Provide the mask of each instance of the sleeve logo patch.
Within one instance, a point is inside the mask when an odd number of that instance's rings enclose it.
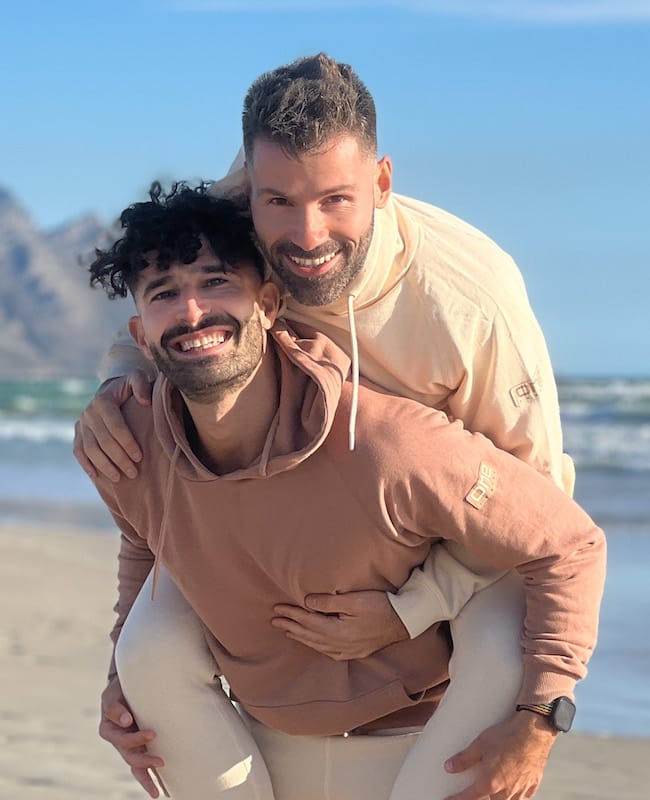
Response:
[[[539,381],[532,379],[522,383],[510,389],[509,393],[514,406],[519,407],[526,403],[536,400],[539,396],[540,392],[540,386]]]
[[[466,496],[464,500],[475,508],[479,510],[484,506],[487,501],[495,492],[497,484],[497,474],[496,469],[482,462],[480,465],[478,480]]]

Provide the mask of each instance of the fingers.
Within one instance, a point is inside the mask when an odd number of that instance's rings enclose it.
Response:
[[[298,642],[337,661],[354,657],[342,652],[339,643],[346,633],[340,629],[341,624],[337,617],[328,616],[312,612],[293,606],[277,605],[274,610],[281,615],[271,620],[272,627],[283,630],[288,638]]]
[[[148,378],[142,370],[137,369],[129,375],[129,382],[134,396],[140,405],[146,406],[151,404],[153,383]]]
[[[397,641],[408,638],[408,632],[397,615],[384,592],[376,591],[364,591],[338,595],[316,594],[308,596],[305,601],[310,606],[310,610],[297,606],[279,604],[273,608],[277,616],[271,621],[274,627],[284,630],[287,636],[337,660],[362,659]]]
[[[138,779],[153,798],[158,796],[157,790],[150,777],[144,774],[150,769],[154,769],[164,766],[163,760],[157,756],[148,752],[147,748],[155,738],[155,733],[151,730],[138,730],[132,715],[125,704],[119,683],[115,679],[104,692],[102,698],[102,710],[99,731],[100,736],[116,748],[122,757],[134,772],[138,770]],[[157,794],[151,794],[151,787]]]
[[[492,793],[477,781],[459,793],[445,797],[445,800],[515,800],[519,798],[519,794],[510,796],[506,793],[499,791]]]
[[[97,477],[97,473],[91,462],[87,457],[84,451],[82,438],[80,428],[80,423],[78,420],[75,424],[75,430],[73,446],[73,453],[79,464],[93,482]]]
[[[135,723],[132,716],[128,709],[121,702],[115,702],[103,708],[102,712],[103,718],[116,725],[122,728],[128,728]]]
[[[158,798],[160,794],[157,787],[152,778],[148,770],[139,768],[132,768],[131,772],[133,776],[140,784],[149,795],[151,798]]]
[[[148,730],[141,731],[133,728],[126,729],[104,718],[100,724],[99,731],[101,737],[115,747],[120,753],[126,762],[132,767],[145,769],[163,767],[164,763],[162,759],[148,752],[146,748],[155,738],[155,732]]]
[[[332,633],[331,626],[336,620],[330,617],[306,611],[298,607],[279,605],[274,610],[279,616],[272,619],[271,623],[273,627],[283,630],[293,638],[312,646],[325,644],[329,639],[328,634]]]
[[[482,759],[482,752],[475,741],[470,746],[451,757],[445,762],[444,767],[446,771],[453,774],[463,772],[480,762]]]
[[[304,609],[299,606],[295,606],[286,604],[278,604],[274,606],[274,613],[278,616],[274,619],[288,619],[293,621],[308,628],[322,631],[332,619],[336,619],[336,617],[328,616],[324,613],[313,612]]]
[[[140,449],[127,426],[121,413],[120,407],[98,398],[82,415],[77,425],[73,453],[83,468],[89,461],[93,468],[113,482],[117,482],[122,474],[132,478],[138,474],[133,462],[141,461],[142,455]]]
[[[347,594],[310,594],[305,597],[305,605],[310,611],[314,611],[326,614],[352,614],[357,611],[358,601],[355,593],[349,593]]]

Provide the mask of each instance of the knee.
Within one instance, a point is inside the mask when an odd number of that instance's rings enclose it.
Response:
[[[146,691],[159,693],[169,691],[176,687],[186,686],[199,682],[210,682],[214,680],[216,664],[208,649],[200,622],[189,606],[183,614],[152,613],[156,601],[146,600],[153,605],[143,614],[139,608],[129,615],[120,633],[115,652],[116,665],[121,684],[126,696]]]

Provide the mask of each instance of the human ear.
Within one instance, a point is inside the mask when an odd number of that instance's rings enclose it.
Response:
[[[266,281],[260,288],[258,299],[258,305],[260,313],[260,319],[263,327],[268,330],[272,327],[277,317],[280,305],[281,298],[279,289],[276,284],[270,281]]]
[[[146,341],[143,327],[141,319],[139,316],[132,316],[128,322],[128,329],[131,336],[137,344],[140,349],[149,360],[154,360],[150,349]]]
[[[389,157],[385,156],[377,162],[375,178],[375,208],[384,208],[391,193],[392,185],[392,163]]]

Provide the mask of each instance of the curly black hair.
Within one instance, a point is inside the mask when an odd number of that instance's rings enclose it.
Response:
[[[227,265],[233,266],[244,261],[255,265],[263,281],[265,272],[264,261],[254,243],[252,222],[247,205],[209,195],[210,184],[204,182],[193,188],[182,182],[174,183],[168,193],[164,192],[160,183],[156,181],[150,186],[149,201],[134,203],[120,214],[120,223],[126,233],[107,250],[95,249],[96,258],[89,267],[91,286],[102,285],[110,298],[126,297],[129,290],[133,296],[141,272],[149,266],[151,254],[156,253],[156,265],[162,272],[175,262],[189,264],[196,260],[204,238],[216,256]]]

